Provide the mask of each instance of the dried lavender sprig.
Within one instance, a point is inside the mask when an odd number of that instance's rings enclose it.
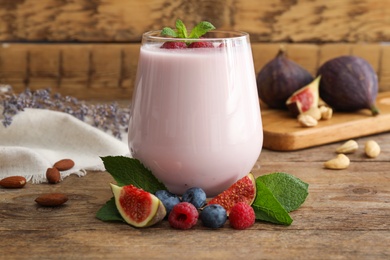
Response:
[[[129,119],[129,108],[120,107],[117,103],[105,104],[88,104],[71,96],[63,96],[58,93],[52,95],[50,89],[41,89],[33,91],[27,89],[19,94],[15,94],[11,86],[7,85],[0,85],[0,100],[3,106],[2,119],[2,124],[6,127],[12,124],[12,117],[26,108],[37,108],[63,112],[69,114],[106,132],[111,131],[112,135],[121,140],[122,138],[120,133],[127,132],[127,130]]]

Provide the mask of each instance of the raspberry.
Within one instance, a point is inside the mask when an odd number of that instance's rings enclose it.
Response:
[[[195,206],[190,203],[186,202],[180,202],[174,206],[170,214],[169,215],[168,220],[170,224],[173,228],[182,229],[189,229],[193,227],[197,222],[199,214]]]
[[[244,229],[248,228],[254,224],[255,220],[255,214],[253,208],[249,205],[245,203],[241,202],[240,202],[236,204],[235,204],[231,210],[229,216],[229,218],[230,226],[234,228],[235,229]]]
[[[197,187],[193,187],[189,189],[182,195],[182,201],[184,202],[188,202],[192,204],[197,208],[201,208],[205,203],[206,205],[206,194],[203,190],[203,189]]]
[[[215,46],[210,42],[195,42],[191,43],[188,47],[189,48],[212,48]]]
[[[170,49],[180,49],[187,48],[187,47],[186,43],[182,42],[166,42],[159,48]]]

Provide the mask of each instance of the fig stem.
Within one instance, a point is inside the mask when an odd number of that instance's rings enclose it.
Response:
[[[379,114],[380,114],[380,110],[374,105],[373,104],[370,108],[371,111],[373,116],[375,116]]]
[[[277,56],[282,55],[286,55],[286,46],[283,44],[282,43],[279,47],[278,53]]]

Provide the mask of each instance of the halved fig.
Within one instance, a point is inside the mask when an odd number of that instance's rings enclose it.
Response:
[[[157,197],[150,193],[131,185],[120,187],[114,184],[111,184],[111,188],[114,195],[115,199],[116,206],[120,214],[127,223],[135,227],[145,227],[153,225],[162,220],[163,220],[166,214],[166,210],[163,204]]]
[[[321,76],[316,77],[311,83],[293,93],[286,101],[286,105],[289,110],[293,115],[294,116],[298,116],[298,115],[307,111],[314,107],[318,107],[319,101],[319,84]]]
[[[226,211],[228,216],[234,204],[239,202],[243,202],[249,205],[252,204],[256,196],[256,185],[254,176],[250,173],[236,182],[227,189],[209,201],[207,205],[214,204],[218,204],[222,206]]]

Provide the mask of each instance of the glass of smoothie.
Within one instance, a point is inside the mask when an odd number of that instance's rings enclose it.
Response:
[[[162,37],[159,30],[145,33],[142,38],[135,88],[131,105],[128,138],[130,152],[133,157],[139,159],[171,192],[181,195],[190,187],[201,187],[209,197],[214,196],[228,188],[235,182],[249,173],[259,157],[263,141],[263,133],[253,60],[249,36],[246,32],[219,31],[215,30],[207,33],[200,39],[186,39]],[[175,48],[163,48],[165,42],[169,43]],[[191,48],[190,44],[197,42],[199,48]]]

